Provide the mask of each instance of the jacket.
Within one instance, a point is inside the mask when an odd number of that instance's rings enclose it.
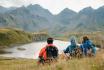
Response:
[[[47,59],[47,55],[46,48],[50,46],[55,46],[52,44],[47,44],[46,46],[42,48],[39,54],[39,57],[43,57],[44,61],[45,60]]]

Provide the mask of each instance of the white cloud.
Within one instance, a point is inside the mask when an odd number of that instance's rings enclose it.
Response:
[[[65,8],[68,7],[68,8],[78,12],[80,10],[84,8],[85,7],[91,6],[92,7],[96,9],[97,8],[103,5],[104,5],[104,0],[0,0],[0,5],[7,7],[14,6],[19,6],[17,7],[24,5],[26,6],[30,4],[39,4],[43,7],[50,10],[51,12],[55,14],[58,13]]]

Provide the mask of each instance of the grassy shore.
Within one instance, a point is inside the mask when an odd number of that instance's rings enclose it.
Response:
[[[39,65],[37,64],[37,60],[29,59],[20,59],[6,58],[2,58],[4,57],[0,58],[0,70],[104,70],[104,51],[101,51],[97,53],[96,57],[88,57],[79,59],[75,58],[67,61],[64,59],[60,58],[59,57],[58,62],[55,62],[50,65],[46,65],[42,66],[44,65]]]
[[[1,28],[0,31],[0,49],[5,48],[18,44],[22,44],[32,42],[32,34],[25,32],[21,30],[15,29],[5,28]]]
[[[37,41],[43,41],[47,39],[48,35],[47,33],[43,32],[37,32],[39,33],[33,32],[35,33],[30,32],[26,32],[22,30],[9,28],[0,28],[0,51],[2,49],[11,47],[17,45],[15,46],[20,45],[21,45],[32,42]]]

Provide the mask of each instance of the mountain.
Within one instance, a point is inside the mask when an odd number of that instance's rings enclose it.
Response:
[[[103,21],[104,17],[104,6],[101,7],[96,10],[94,15],[95,15],[96,24],[97,22],[99,26],[100,25],[104,27],[104,19]]]
[[[91,15],[94,11],[95,10],[91,7],[87,7],[83,9],[78,13],[80,14]]]
[[[34,5],[29,5],[27,8],[30,12],[32,15],[36,15],[41,16],[48,19],[50,17],[52,17],[52,15],[48,10],[41,7],[40,5],[36,4]]]
[[[34,12],[34,14],[30,12],[32,11],[28,9],[28,6],[27,8],[23,6],[23,7],[18,8],[9,12],[2,14],[0,14],[0,27],[9,27],[20,28],[27,31],[36,31],[42,29],[48,28],[49,27],[48,24],[50,23],[47,18],[44,17]],[[40,10],[43,10],[45,9],[42,9],[40,6]]]
[[[13,7],[7,8],[0,6],[0,13],[3,13],[11,11],[17,8]]]
[[[69,24],[72,19],[77,13],[67,8],[64,9],[64,10],[57,15],[56,16],[57,20],[61,22],[59,23],[68,24]]]
[[[79,12],[77,13],[67,8],[66,8],[58,14],[56,15],[51,14],[47,9],[45,9],[39,5],[37,4],[33,5],[30,5],[26,7],[23,6],[18,8],[5,8],[1,6],[0,7],[0,27],[7,27],[18,28],[22,29],[26,31],[50,31],[48,32],[54,34],[58,33],[73,32],[73,31],[76,32],[83,32],[100,31],[104,31],[103,28],[104,30],[104,6],[101,7],[97,9],[94,9],[90,7],[87,7],[83,9]]]
[[[0,13],[6,12],[8,9],[1,6],[0,7]]]
[[[79,31],[83,29],[83,30],[88,31],[102,31],[104,27],[104,26],[101,25],[104,25],[104,20],[103,22],[104,16],[103,17],[104,13],[104,6],[103,8],[101,7],[95,10],[90,7],[88,7],[83,9],[78,13],[77,17],[76,15],[77,19],[76,17],[77,22],[76,23],[78,24],[76,28],[77,28],[77,31],[79,28]]]

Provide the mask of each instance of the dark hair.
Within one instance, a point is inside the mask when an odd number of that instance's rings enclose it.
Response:
[[[88,40],[90,39],[86,36],[84,36],[83,39],[82,43],[83,43]]]
[[[48,38],[47,41],[48,44],[53,44],[53,38]]]

